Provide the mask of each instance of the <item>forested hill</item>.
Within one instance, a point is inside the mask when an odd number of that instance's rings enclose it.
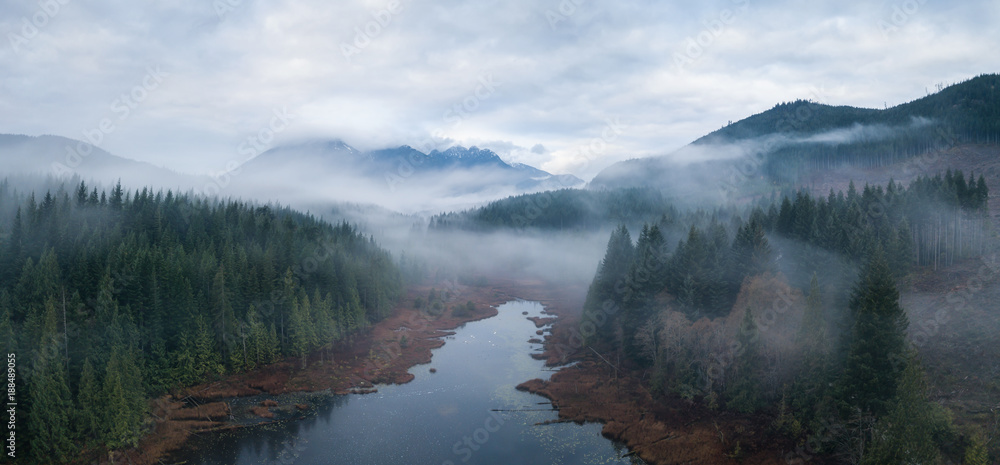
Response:
[[[573,189],[565,189],[513,196],[491,202],[485,206],[457,212],[439,214],[431,218],[430,230],[461,230],[477,232],[487,232],[512,229],[563,230],[590,230],[603,228],[622,223],[631,225],[658,220],[665,215],[671,217],[677,216],[677,211],[658,190],[645,188],[596,191]]]
[[[61,185],[37,194],[20,190],[4,179],[0,184],[0,346],[0,352],[16,354],[19,427],[25,429],[18,453],[32,458],[31,463],[60,463],[74,456],[82,444],[102,445],[115,449],[134,445],[142,433],[147,397],[171,388],[193,384],[224,373],[244,371],[286,356],[301,355],[359,330],[389,314],[400,289],[400,275],[389,254],[347,224],[331,225],[285,208],[230,201],[214,201],[170,192],[124,191],[120,185],[104,193],[81,184]]]
[[[829,105],[803,100],[781,104],[710,133],[675,153],[657,157],[629,160],[612,165],[601,172],[590,183],[591,188],[608,188],[646,186],[662,189],[669,193],[713,201],[721,200],[717,194],[721,188],[739,196],[757,194],[776,185],[793,186],[811,173],[845,167],[865,169],[889,166],[931,152],[963,144],[999,144],[1000,137],[1000,75],[990,74],[976,77],[914,101],[883,110]],[[688,164],[676,163],[675,158],[695,161]]]
[[[771,109],[726,126],[696,140],[693,144],[706,144],[744,140],[776,133],[811,135],[847,128],[857,125],[882,125],[888,127],[908,126],[916,118],[923,118],[947,128],[952,133],[974,141],[995,142],[1000,131],[1000,74],[986,74],[945,88],[938,92],[913,101],[883,110],[842,106],[832,106],[804,100],[778,104]]]

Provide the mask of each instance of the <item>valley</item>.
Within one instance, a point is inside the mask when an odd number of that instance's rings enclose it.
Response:
[[[675,151],[610,164],[589,181],[515,161],[549,154],[543,145],[498,154],[503,141],[416,149],[405,144],[361,149],[325,135],[281,143],[221,173],[186,174],[118,156],[80,141],[54,136],[0,135],[0,351],[17,355],[18,416],[26,423],[25,464],[443,463],[824,464],[943,463],[987,464],[1000,455],[1000,312],[1000,149],[997,144],[1000,75],[983,74],[906,103],[877,110],[794,100],[727,125]],[[67,171],[65,161],[67,146],[91,150]]]

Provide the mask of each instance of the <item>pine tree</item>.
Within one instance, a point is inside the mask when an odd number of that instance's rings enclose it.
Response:
[[[218,338],[221,342],[221,346],[223,353],[221,358],[226,358],[226,351],[229,350],[229,336],[235,323],[235,318],[229,294],[227,290],[224,268],[220,266],[214,276],[212,289],[213,295],[213,302]]]
[[[934,409],[936,405],[927,400],[927,390],[924,374],[915,356],[910,354],[900,378],[896,396],[884,417],[879,418],[873,432],[870,446],[866,449],[862,464],[878,465],[883,464],[932,464],[937,463],[938,449],[934,440],[934,433],[938,428],[940,415],[935,415]]]
[[[801,370],[795,381],[792,396],[792,408],[808,417],[816,411],[826,389],[829,372],[828,364],[829,354],[825,319],[821,294],[816,273],[813,272],[807,297],[802,326],[796,339],[796,344],[800,351],[802,357]]]
[[[193,342],[193,358],[194,368],[196,376],[203,376],[215,374],[220,374],[224,372],[224,367],[222,366],[220,352],[216,350],[214,341],[211,333],[205,320],[200,315],[196,317],[195,326],[195,334]]]
[[[259,319],[256,308],[252,303],[247,313],[248,338],[247,345],[248,357],[247,368],[251,370],[259,366],[270,362],[270,358],[267,352],[267,331],[265,326]]]
[[[11,309],[9,303],[9,298],[5,290],[0,290],[0,352],[5,356],[10,353],[18,353],[16,333],[11,318]]]
[[[737,341],[735,359],[726,386],[727,406],[743,413],[754,413],[763,406],[763,396],[761,392],[761,368],[763,364],[763,359],[760,352],[759,332],[751,310],[747,308],[737,336]]]
[[[313,330],[314,325],[309,316],[309,311],[310,303],[303,293],[301,303],[299,298],[293,299],[292,303],[289,327],[291,335],[291,344],[292,354],[301,357],[303,369],[306,366],[308,352],[313,348],[315,336]]]
[[[964,455],[963,465],[989,465],[989,454],[986,446],[986,442],[981,434],[972,434],[966,447]]]
[[[135,446],[142,435],[142,424],[145,414],[145,400],[141,372],[136,362],[136,355],[134,350],[121,345],[116,345],[112,349],[105,373],[103,391],[103,403],[106,407],[103,438],[110,449],[121,449]]]
[[[55,303],[51,297],[46,303],[43,332],[39,350],[34,358],[29,389],[31,400],[28,422],[29,441],[32,455],[38,463],[66,462],[76,450],[71,440],[73,434],[71,429],[70,416],[73,409],[72,399],[68,384],[68,377],[60,343],[61,337],[57,330]]]
[[[265,348],[263,352],[266,357],[266,363],[270,363],[279,359],[281,353],[280,346],[280,342],[274,323],[271,323],[265,344]]]
[[[637,242],[632,262],[627,275],[628,277],[622,302],[621,323],[625,353],[640,364],[647,365],[654,361],[640,355],[642,351],[636,339],[639,331],[656,312],[652,304],[653,296],[665,286],[668,258],[664,249],[664,240],[657,225],[644,228]]]
[[[182,332],[178,337],[178,347],[172,354],[172,370],[171,377],[177,382],[182,385],[187,385],[192,384],[198,380],[199,376],[196,359],[194,344],[189,336]]]
[[[78,384],[76,425],[78,429],[78,435],[88,441],[97,439],[102,430],[102,417],[105,410],[101,393],[101,385],[89,356],[84,362]]]
[[[765,235],[762,223],[756,218],[751,218],[750,222],[742,226],[738,231],[732,246],[732,268],[734,275],[733,280],[738,289],[745,277],[757,275],[770,270],[772,250]]]
[[[906,357],[905,332],[908,322],[905,314],[899,303],[899,294],[884,254],[880,247],[877,247],[865,266],[853,291],[849,306],[854,321],[848,345],[849,349],[844,372],[839,381],[838,395],[844,415],[856,410],[879,417],[887,411],[888,404],[896,394],[896,389],[904,367],[899,363]]]
[[[588,345],[600,341],[611,342],[614,338],[615,331],[618,327],[617,318],[623,300],[626,287],[625,279],[631,265],[635,251],[628,230],[624,225],[620,225],[610,236],[606,252],[588,292],[584,305],[584,316],[581,320],[581,324],[589,322],[597,326],[597,332],[586,338]]]

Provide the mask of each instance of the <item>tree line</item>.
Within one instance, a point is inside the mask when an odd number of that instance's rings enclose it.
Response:
[[[83,447],[127,448],[135,445],[147,427],[147,397],[224,374],[249,370],[288,356],[304,357],[312,351],[357,332],[389,314],[401,289],[400,275],[389,253],[347,223],[333,225],[284,207],[205,198],[170,191],[126,190],[119,184],[109,189],[51,181],[23,183],[48,187],[43,193],[6,179],[0,183],[0,340],[1,350],[18,355],[19,409],[29,443],[21,443],[35,463],[60,463],[70,460]]]
[[[943,150],[959,144],[1000,144],[1000,74],[984,74],[950,86],[922,98],[887,109],[874,109],[827,105],[807,100],[780,103],[768,110],[722,128],[697,140],[694,144],[737,143],[741,141],[778,136],[788,138],[786,143],[768,144],[774,148],[761,153],[761,170],[773,181],[794,183],[803,175],[814,171],[846,166],[869,168],[886,166],[919,156],[931,151]],[[814,140],[810,136],[827,133],[829,140]]]
[[[762,202],[725,222],[715,216],[706,226],[691,225],[687,236],[672,247],[663,239],[664,222],[644,225],[635,243],[624,225],[614,230],[586,298],[579,328],[586,344],[596,350],[622,353],[627,366],[642,373],[652,392],[698,400],[710,408],[771,415],[773,429],[797,441],[822,439],[814,451],[835,455],[849,463],[934,463],[941,454],[962,456],[961,440],[943,407],[930,401],[919,359],[906,340],[907,319],[895,283],[917,265],[935,265],[931,260],[919,260],[920,228],[938,216],[968,215],[981,217],[987,206],[985,184],[966,180],[961,172],[948,172],[943,176],[923,177],[908,185],[866,186],[860,193],[853,187],[817,200],[802,190]],[[985,457],[982,444],[972,437],[963,449],[978,457]]]

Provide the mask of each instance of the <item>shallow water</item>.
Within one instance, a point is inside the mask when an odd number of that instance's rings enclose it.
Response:
[[[542,306],[536,302],[516,301],[501,305],[497,317],[470,323],[458,329],[442,348],[434,350],[432,363],[410,368],[417,378],[404,385],[379,386],[377,394],[332,396],[302,420],[198,437],[191,442],[193,449],[177,457],[190,465],[311,464],[417,464],[440,465],[479,464],[588,464],[640,463],[637,459],[619,458],[628,451],[600,436],[601,425],[564,423],[540,426],[535,423],[558,418],[545,398],[516,390],[515,385],[533,378],[547,378],[552,372],[543,368],[543,362],[530,358],[530,353],[541,346],[526,342],[535,335],[536,328],[526,317],[542,315]]]

